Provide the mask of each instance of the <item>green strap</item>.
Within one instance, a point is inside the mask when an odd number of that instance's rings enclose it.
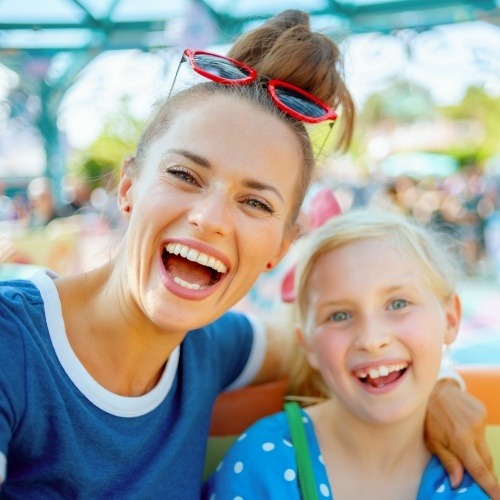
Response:
[[[292,401],[284,404],[284,408],[290,429],[292,441],[294,448],[296,457],[299,485],[303,500],[317,500],[317,492],[315,483],[313,469],[305,429],[302,420],[302,413],[300,407],[297,402]]]

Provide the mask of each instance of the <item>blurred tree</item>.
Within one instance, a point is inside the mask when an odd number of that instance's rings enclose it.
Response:
[[[500,97],[491,96],[481,87],[470,87],[458,104],[451,106],[437,106],[428,90],[416,84],[394,79],[390,86],[369,96],[358,111],[354,140],[350,151],[353,156],[360,158],[366,154],[368,144],[373,136],[380,135],[391,136],[392,132],[407,123],[426,122],[431,128],[434,121],[444,118],[453,124],[457,138],[439,148],[433,147],[429,152],[448,154],[457,160],[460,166],[475,164],[483,164],[485,160],[500,153],[500,119]]]
[[[484,132],[479,135],[471,135],[469,140],[460,143],[455,145],[446,152],[458,159],[461,165],[476,164],[481,164],[487,159],[496,155],[500,154],[500,122],[499,118],[500,114],[500,96],[495,97],[489,94],[481,87],[469,87],[463,97],[460,103],[456,105],[440,108],[443,115],[452,120],[458,122],[474,122],[480,124]]]
[[[383,133],[389,134],[401,124],[407,124],[422,120],[432,120],[436,116],[435,107],[431,94],[428,89],[418,84],[397,78],[390,81],[388,86],[381,90],[370,94],[358,110],[354,137],[350,152],[356,157],[361,157],[366,154],[368,144],[373,135]]]
[[[85,149],[75,152],[69,162],[71,171],[85,179],[91,190],[100,187],[113,188],[118,181],[119,169],[127,155],[133,154],[145,122],[138,119],[131,113],[126,99],[123,99],[118,110],[109,116],[102,128],[100,135]]]
[[[360,111],[360,121],[366,128],[370,128],[376,124],[387,120],[400,123],[408,123],[417,120],[433,118],[435,116],[434,103],[431,94],[428,89],[413,82],[399,79],[392,80],[387,88],[379,92],[371,94],[364,103]]]

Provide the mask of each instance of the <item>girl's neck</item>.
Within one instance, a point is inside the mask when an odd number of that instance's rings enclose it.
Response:
[[[418,414],[410,416],[402,421],[384,425],[377,425],[364,421],[351,413],[336,400],[332,399],[306,409],[312,418],[314,427],[334,496],[335,500],[358,498],[383,499],[416,498],[423,472],[431,456],[425,446],[423,431],[425,408]]]

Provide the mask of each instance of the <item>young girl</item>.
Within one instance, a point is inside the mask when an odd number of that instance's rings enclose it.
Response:
[[[436,382],[444,345],[451,343],[457,334],[461,313],[460,302],[455,290],[455,272],[448,253],[429,233],[395,214],[358,211],[335,218],[313,233],[300,254],[296,280],[298,337],[303,356],[292,379],[292,392],[326,396],[322,402],[301,410],[318,498],[387,500],[467,498],[476,500],[488,497],[466,474],[458,488],[452,489],[444,467],[426,448],[424,440],[424,420],[430,393]],[[285,414],[281,413],[257,422],[244,433],[232,447],[206,486],[205,496],[218,499],[247,498],[289,499],[301,498],[298,478],[297,441],[293,442]]]

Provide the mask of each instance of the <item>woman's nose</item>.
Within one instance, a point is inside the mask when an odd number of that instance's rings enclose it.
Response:
[[[232,210],[231,209],[232,205],[225,195],[218,192],[208,194],[198,201],[196,205],[191,210],[188,217],[189,223],[195,226],[201,231],[208,233],[212,233],[224,235],[230,231],[233,224]]]

